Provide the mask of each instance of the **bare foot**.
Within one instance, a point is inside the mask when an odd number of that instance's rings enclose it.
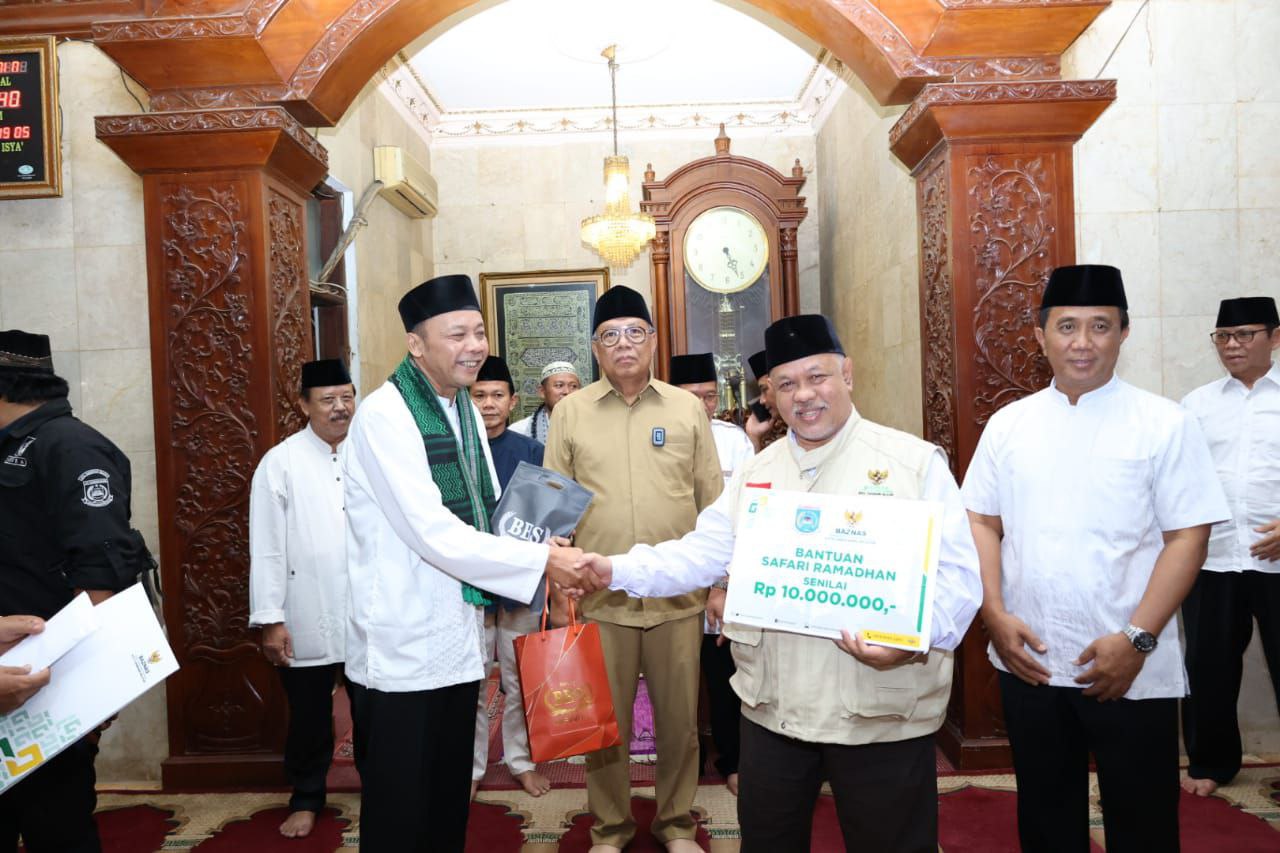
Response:
[[[726,779],[726,787],[734,796],[738,796],[739,782],[739,774],[735,772],[728,775]]]
[[[589,849],[588,853],[622,853],[621,847],[605,844],[596,844]]]
[[[676,839],[665,843],[666,850],[670,853],[706,853],[693,839]]]
[[[534,797],[539,797],[547,793],[552,789],[549,780],[535,769],[514,776],[528,794]]]
[[[292,812],[280,826],[279,831],[282,836],[289,838],[302,838],[308,836],[314,827],[316,816],[314,811],[301,810]]]
[[[1207,797],[1213,794],[1218,788],[1218,783],[1211,779],[1200,779],[1189,777],[1183,777],[1181,784],[1182,788],[1188,792],[1201,797]]]

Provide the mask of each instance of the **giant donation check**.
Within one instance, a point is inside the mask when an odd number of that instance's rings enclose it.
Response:
[[[919,651],[928,650],[943,508],[940,502],[901,499],[879,495],[846,496],[747,488],[739,515],[724,622],[839,639],[842,631],[863,632],[872,643]]]

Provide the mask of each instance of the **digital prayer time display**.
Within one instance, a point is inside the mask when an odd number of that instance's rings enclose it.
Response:
[[[60,147],[56,90],[56,62],[55,43],[52,37],[0,38],[0,198],[29,198],[61,195]]]

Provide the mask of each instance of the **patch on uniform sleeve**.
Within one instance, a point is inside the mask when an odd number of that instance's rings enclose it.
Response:
[[[27,450],[36,440],[36,436],[29,436],[23,442],[16,451],[4,460],[4,464],[19,467],[28,467],[28,461],[24,455]]]
[[[109,474],[101,469],[91,469],[82,473],[78,478],[82,485],[83,489],[82,503],[91,508],[98,508],[105,507],[111,504],[114,498],[109,485]]]

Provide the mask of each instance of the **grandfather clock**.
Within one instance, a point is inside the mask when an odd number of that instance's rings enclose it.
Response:
[[[657,233],[651,248],[654,319],[658,330],[658,377],[666,379],[671,354],[713,352],[723,387],[741,387],[746,357],[764,347],[764,329],[774,320],[798,312],[798,269],[797,228],[808,213],[799,191],[806,180],[798,158],[787,177],[763,162],[730,154],[730,141],[721,124],[714,155],[685,164],[658,182],[650,165],[644,176],[642,210],[654,215]]]

